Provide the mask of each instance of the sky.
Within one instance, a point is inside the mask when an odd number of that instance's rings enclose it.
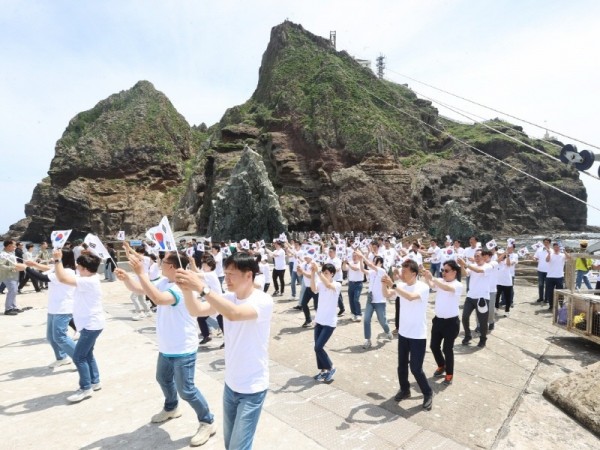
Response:
[[[404,77],[410,77],[538,125],[524,125],[531,137],[543,137],[544,127],[570,137],[557,136],[561,141],[600,153],[600,130],[595,109],[600,105],[600,26],[600,2],[581,0],[570,2],[554,0],[369,0],[302,0],[211,1],[174,0],[69,0],[0,0],[0,154],[4,163],[0,165],[0,233],[25,216],[24,205],[30,200],[34,187],[48,172],[55,144],[72,118],[112,94],[132,87],[138,80],[147,80],[166,95],[190,124],[215,124],[227,108],[245,102],[256,88],[262,55],[268,44],[271,28],[288,19],[325,38],[334,29],[337,34],[337,48],[356,57],[373,61],[382,53],[386,63],[385,79],[407,84],[416,92],[488,119],[505,116],[459,100]],[[600,179],[582,175],[593,208],[588,208],[588,224],[600,226]],[[467,120],[441,107],[442,115]],[[598,176],[598,162],[590,172]],[[566,196],[559,201],[573,201]]]

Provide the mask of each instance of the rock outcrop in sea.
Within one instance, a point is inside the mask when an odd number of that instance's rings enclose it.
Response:
[[[270,237],[282,226],[291,231],[319,230],[383,232],[415,228],[439,237],[450,234],[445,226],[444,206],[449,202],[480,233],[513,235],[550,230],[585,230],[587,218],[586,206],[524,175],[519,169],[585,201],[588,197],[576,170],[556,162],[480,124],[467,126],[441,117],[430,102],[419,98],[406,86],[380,79],[344,51],[336,51],[328,40],[314,35],[288,20],[272,29],[270,41],[262,59],[257,88],[246,103],[229,108],[216,125],[191,127],[167,99],[147,81],[112,96],[72,119],[58,143],[48,175],[35,189],[31,200],[25,207],[27,219],[12,227],[11,234],[29,240],[47,239],[52,229],[74,228],[74,237],[90,232],[112,237],[121,229],[129,236],[140,236],[163,215],[171,216],[173,228],[201,234],[212,233],[224,239],[255,235],[258,224],[252,221],[262,203],[248,203],[237,218],[231,205],[239,203],[237,185],[258,186],[261,181],[234,175],[248,145],[262,161],[267,175],[255,175],[272,187],[264,217],[274,217],[262,236]],[[547,142],[526,137],[520,127],[496,119],[486,124],[556,157],[558,150]],[[477,152],[450,136],[457,138],[512,166],[508,167]]]

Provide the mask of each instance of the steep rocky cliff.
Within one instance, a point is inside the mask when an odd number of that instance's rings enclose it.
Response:
[[[227,109],[220,122],[210,127],[190,127],[165,96],[143,80],[129,90],[113,95],[72,119],[59,142],[47,177],[35,188],[31,202],[26,205],[27,219],[15,225],[14,235],[24,229],[23,239],[47,238],[51,229],[74,228],[77,237],[89,231],[112,237],[122,228],[129,235],[140,235],[164,214],[172,215],[173,229],[206,233],[215,215],[216,197],[232,191],[225,188],[247,144],[261,157],[266,171],[263,181],[275,191],[288,230],[385,231],[413,228],[443,236],[443,205],[449,200],[477,230],[493,233],[522,233],[549,230],[585,230],[587,208],[517,171],[483,156],[450,136],[460,139],[505,162],[584,200],[588,195],[575,170],[547,158],[480,125],[464,125],[441,118],[430,102],[418,98],[408,87],[381,80],[346,53],[336,51],[327,40],[305,31],[301,26],[286,21],[272,29],[270,42],[263,56],[257,88],[246,103]],[[526,138],[518,127],[496,119],[489,124],[547,153],[557,155],[557,150],[546,142]],[[227,221],[240,230],[221,231],[220,237],[246,235],[252,217],[233,217],[230,210]],[[261,183],[247,182],[244,195],[251,199]]]
[[[575,170],[559,164],[480,125],[464,125],[440,118],[430,102],[420,99],[407,87],[381,80],[344,52],[337,52],[326,39],[311,34],[298,25],[286,22],[272,29],[270,42],[263,56],[257,89],[245,104],[229,108],[219,123],[210,129],[212,136],[205,158],[196,169],[178,214],[195,222],[201,232],[207,229],[212,206],[208,200],[221,186],[247,143],[263,156],[290,230],[338,230],[390,231],[409,227],[443,235],[439,226],[443,204],[450,200],[483,232],[521,233],[555,229],[582,229],[586,227],[587,208],[519,172],[483,156],[449,137],[448,133],[515,167],[546,181],[582,199],[588,198]],[[527,138],[518,127],[495,119],[489,124],[547,153],[556,154],[557,150],[544,142]]]
[[[192,155],[192,131],[188,123],[174,108],[168,99],[147,81],[140,81],[132,89],[115,94],[100,102],[92,109],[78,114],[70,122],[62,136],[56,143],[55,153],[47,177],[35,187],[31,201],[24,208],[29,221],[21,239],[37,240],[48,237],[52,229],[73,229],[73,238],[92,232],[105,236],[115,236],[119,230],[125,230],[128,235],[139,235],[158,223],[164,212],[171,212],[181,197],[186,163]]]

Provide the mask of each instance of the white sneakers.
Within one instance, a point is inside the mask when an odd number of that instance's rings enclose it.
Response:
[[[92,390],[91,388],[86,390],[81,389],[77,390],[74,394],[68,397],[67,398],[68,401],[72,403],[77,403],[92,396]]]
[[[357,315],[353,315],[352,318],[353,321],[356,322],[360,322],[362,320],[362,316]]]
[[[173,418],[177,418],[181,416],[182,414],[178,407],[176,409],[169,411],[164,410],[164,409],[159,413],[153,416],[152,415],[151,422],[154,423],[161,423]]]
[[[71,362],[72,362],[70,358],[66,357],[66,358],[59,360],[57,360],[52,363],[47,367],[51,368],[56,368],[65,365],[71,364]]]
[[[362,349],[367,349],[372,347],[372,343],[370,339],[366,339],[364,343],[362,347],[364,348]]]
[[[203,422],[201,422],[197,431],[195,435],[191,438],[190,442],[190,446],[199,446],[205,444],[209,439],[212,436],[216,433],[216,422],[214,421],[210,424]]]
[[[392,340],[394,339],[392,332],[388,332],[386,335],[387,339]]]

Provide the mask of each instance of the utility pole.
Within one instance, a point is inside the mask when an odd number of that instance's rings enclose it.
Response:
[[[330,31],[330,41],[333,46],[334,49],[336,49],[336,31]]]
[[[382,53],[376,58],[377,74],[377,75],[379,79],[383,79],[384,77],[385,61],[385,57]]]

